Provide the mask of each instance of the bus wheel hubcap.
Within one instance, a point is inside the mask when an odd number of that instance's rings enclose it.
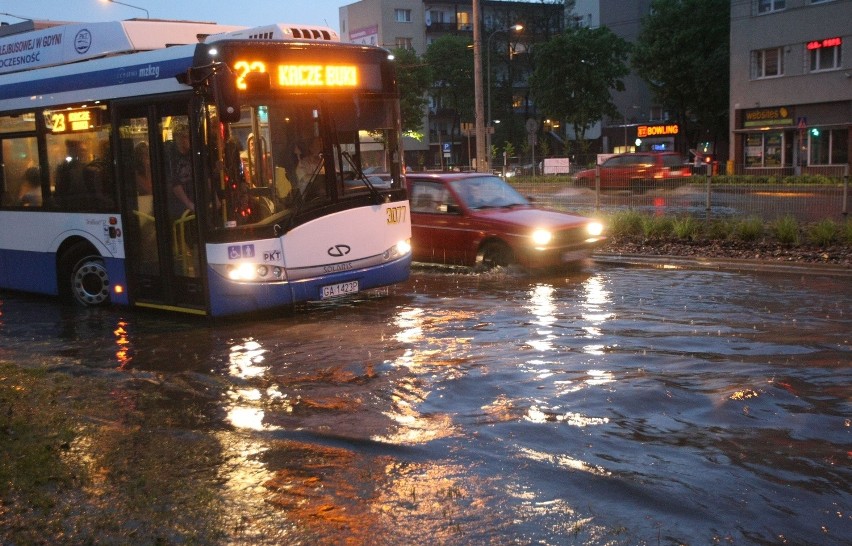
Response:
[[[72,281],[74,296],[81,303],[85,305],[97,305],[102,303],[108,299],[109,295],[109,280],[107,272],[103,264],[99,262],[84,262],[76,271]]]

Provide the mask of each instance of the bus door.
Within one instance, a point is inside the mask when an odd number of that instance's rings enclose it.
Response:
[[[194,179],[186,103],[149,105],[130,105],[118,108],[123,193],[125,201],[125,239],[131,300],[138,305],[183,307],[204,309],[205,303],[201,274],[198,229],[194,207]]]

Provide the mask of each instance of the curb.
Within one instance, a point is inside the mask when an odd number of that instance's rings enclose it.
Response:
[[[660,268],[687,269],[706,269],[740,271],[753,271],[820,276],[831,276],[852,278],[852,268],[843,265],[812,263],[789,263],[742,259],[726,258],[691,258],[666,255],[650,256],[646,255],[597,252],[591,256],[595,261],[601,263]]]

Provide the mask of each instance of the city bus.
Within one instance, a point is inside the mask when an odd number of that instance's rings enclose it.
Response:
[[[402,282],[409,276],[411,224],[403,175],[398,95],[392,56],[383,48],[343,43],[330,28],[279,24],[248,28],[200,22],[134,19],[113,22],[79,23],[25,22],[0,28],[0,289],[55,295],[82,306],[121,305],[170,310],[213,317],[236,315],[349,295]]]

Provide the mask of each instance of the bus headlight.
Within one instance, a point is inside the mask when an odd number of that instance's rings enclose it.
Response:
[[[548,244],[552,239],[552,234],[549,230],[539,229],[532,233],[532,239],[533,243],[537,246],[543,246]]]
[[[257,274],[257,270],[253,264],[245,263],[238,264],[229,269],[228,276],[231,280],[238,281],[245,281],[254,280]]]
[[[411,247],[410,240],[400,240],[397,244],[390,248],[386,250],[383,254],[383,259],[388,260],[395,259],[399,257],[407,254],[411,251]]]
[[[602,234],[603,230],[603,224],[599,222],[589,222],[586,227],[588,234],[592,236],[598,236]]]

